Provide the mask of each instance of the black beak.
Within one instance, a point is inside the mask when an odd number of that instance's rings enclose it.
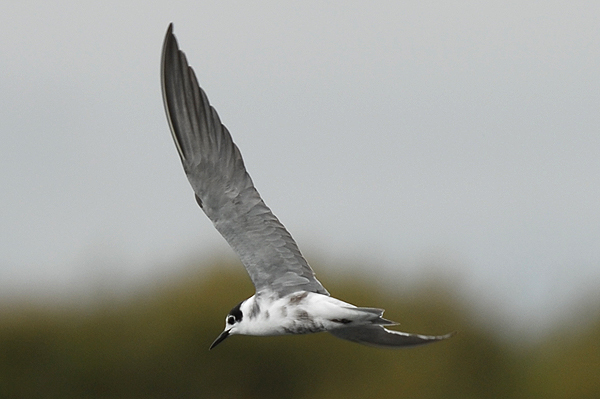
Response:
[[[209,349],[210,350],[212,349],[227,338],[229,335],[229,330],[224,330],[216,339],[211,345]]]

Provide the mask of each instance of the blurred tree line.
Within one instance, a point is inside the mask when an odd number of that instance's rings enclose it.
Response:
[[[253,294],[253,287],[240,266],[216,264],[211,271],[169,282],[162,286],[148,287],[126,296],[107,296],[80,306],[61,304],[14,304],[0,309],[0,398],[369,398],[373,397],[436,398],[600,398],[600,320],[575,334],[567,335],[558,325],[556,334],[535,345],[512,345],[472,318],[471,313],[458,303],[448,287],[435,286],[425,287],[408,297],[378,289],[373,283],[360,278],[329,281],[322,280],[333,295],[359,305],[387,308],[386,317],[402,322],[401,330],[429,334],[440,334],[455,330],[459,333],[450,340],[426,346],[399,350],[388,350],[366,347],[337,339],[326,333],[288,337],[250,337],[234,336],[212,351],[207,348],[223,328],[225,315],[239,301]]]

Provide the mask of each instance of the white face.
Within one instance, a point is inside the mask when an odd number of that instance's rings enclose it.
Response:
[[[242,321],[243,317],[242,311],[240,309],[242,302],[233,308],[226,317],[225,322],[225,327],[224,331],[220,334],[210,347],[212,349],[227,338],[228,336],[236,334],[236,326]]]

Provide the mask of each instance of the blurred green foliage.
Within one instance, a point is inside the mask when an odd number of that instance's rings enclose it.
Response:
[[[575,335],[558,333],[538,344],[527,346],[512,346],[473,319],[469,312],[455,300],[450,288],[433,285],[411,293],[410,298],[379,289],[372,283],[359,278],[324,282],[334,295],[358,305],[387,308],[386,317],[401,321],[403,330],[437,335],[457,329],[458,334],[450,340],[426,346],[400,350],[374,349],[339,340],[325,333],[290,337],[232,337],[210,353],[207,348],[222,329],[225,315],[237,302],[253,294],[253,288],[241,267],[216,264],[210,272],[173,281],[161,287],[150,287],[125,297],[106,297],[81,306],[52,304],[12,305],[0,311],[0,398],[362,398],[375,397],[432,398],[600,398],[600,321]]]

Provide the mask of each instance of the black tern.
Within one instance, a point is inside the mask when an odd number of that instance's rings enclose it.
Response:
[[[194,192],[197,203],[242,261],[256,289],[255,295],[241,302],[230,311],[225,320],[225,329],[211,345],[210,350],[233,334],[263,336],[313,333],[326,331],[339,338],[371,346],[394,348],[425,344],[449,338],[453,333],[437,336],[413,334],[386,329],[384,326],[399,324],[382,317],[384,309],[360,307],[333,298],[318,280],[289,233],[262,200],[245,168],[242,157],[227,128],[222,124],[216,111],[210,104],[184,54],[179,48],[170,23],[163,44],[161,67],[162,92],[168,123],[185,172]]]

